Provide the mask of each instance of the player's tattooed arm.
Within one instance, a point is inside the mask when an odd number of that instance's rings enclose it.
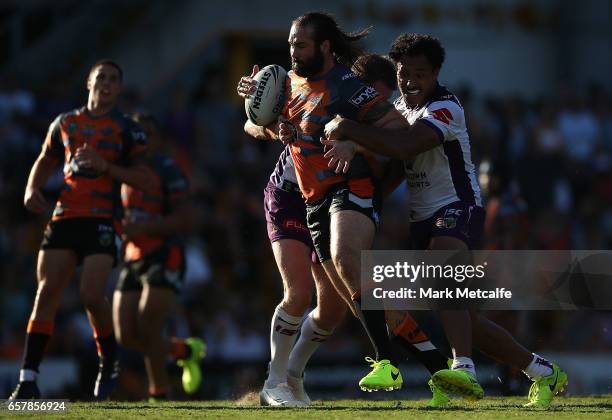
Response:
[[[418,122],[411,126],[407,122],[397,110],[391,108],[386,114],[371,125],[362,124],[345,118],[337,117],[325,125],[325,136],[330,140],[337,140],[350,139],[370,150],[381,155],[404,160],[408,159],[433,148],[440,144],[440,139],[437,133],[430,127],[424,123]]]

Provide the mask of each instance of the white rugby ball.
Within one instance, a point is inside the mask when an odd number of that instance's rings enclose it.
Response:
[[[285,84],[287,73],[285,69],[278,65],[272,64],[261,69],[253,78],[257,83],[257,90],[245,100],[245,112],[250,121],[256,125],[261,126],[267,125],[275,121],[282,110],[286,99],[285,92]]]

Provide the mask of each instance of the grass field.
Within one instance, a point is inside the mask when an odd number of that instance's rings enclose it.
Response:
[[[257,419],[404,419],[436,418],[458,420],[463,419],[506,418],[511,419],[534,418],[585,418],[612,419],[612,395],[599,397],[569,397],[556,399],[552,408],[544,412],[520,408],[525,398],[487,398],[474,405],[455,400],[455,404],[444,410],[434,410],[426,408],[427,400],[378,401],[360,400],[345,400],[318,402],[306,409],[261,408],[255,405],[255,397],[247,397],[240,401],[169,402],[157,404],[113,402],[97,403],[71,403],[67,413],[57,414],[42,413],[35,415],[71,419],[83,418],[92,419],[142,419],[171,418],[175,419],[198,418],[238,418],[242,420]],[[0,418],[22,418],[31,417],[32,413],[18,414],[0,410]]]

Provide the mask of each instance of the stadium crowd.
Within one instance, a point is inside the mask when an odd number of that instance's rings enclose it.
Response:
[[[208,397],[227,396],[258,382],[266,367],[270,313],[282,291],[266,233],[262,204],[263,188],[282,148],[280,144],[253,141],[243,133],[244,113],[225,95],[223,74],[209,68],[206,85],[194,90],[177,86],[165,109],[158,113],[166,141],[171,146],[176,160],[187,170],[199,215],[199,228],[191,234],[187,249],[187,274],[180,306],[169,327],[176,336],[196,335],[204,338],[209,347],[205,365],[214,370],[213,362],[251,366],[235,372],[235,388],[214,391],[205,385],[202,392]],[[465,108],[476,162],[487,201],[487,248],[497,249],[609,249],[612,245],[612,94],[595,85],[582,90],[562,85],[553,95],[532,100],[518,97],[475,97],[469,87],[455,89]],[[49,214],[36,216],[23,209],[23,194],[29,167],[38,155],[47,126],[55,115],[82,104],[78,96],[69,97],[60,84],[43,91],[30,91],[16,79],[5,78],[0,85],[0,212],[0,360],[18,360],[23,351],[24,329],[36,290],[35,273],[36,255]],[[612,350],[612,313],[582,311],[578,312],[526,312],[495,315],[535,352]],[[95,374],[95,352],[90,327],[79,300],[77,284],[72,284],[56,319],[56,333],[49,346],[49,355],[78,358],[83,382]],[[401,186],[386,203],[376,249],[406,249],[409,230],[405,221],[405,190]],[[358,360],[367,343],[341,328],[315,357],[315,361]],[[136,372],[122,376],[125,397],[138,399],[142,386]],[[121,108],[126,111],[147,110],[137,91],[126,90]],[[63,181],[59,171],[45,189],[50,198],[57,193]],[[434,340],[443,340],[438,327],[428,322]],[[74,389],[73,396],[86,398],[87,390]],[[134,356],[126,352],[125,360],[136,360]],[[116,279],[109,283],[110,292]]]

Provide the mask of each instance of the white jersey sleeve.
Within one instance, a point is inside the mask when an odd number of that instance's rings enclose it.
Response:
[[[461,133],[466,130],[465,119],[463,108],[455,102],[450,100],[433,101],[426,107],[422,116],[416,120],[424,123],[436,131],[441,143],[448,141],[452,141],[457,140]]]

